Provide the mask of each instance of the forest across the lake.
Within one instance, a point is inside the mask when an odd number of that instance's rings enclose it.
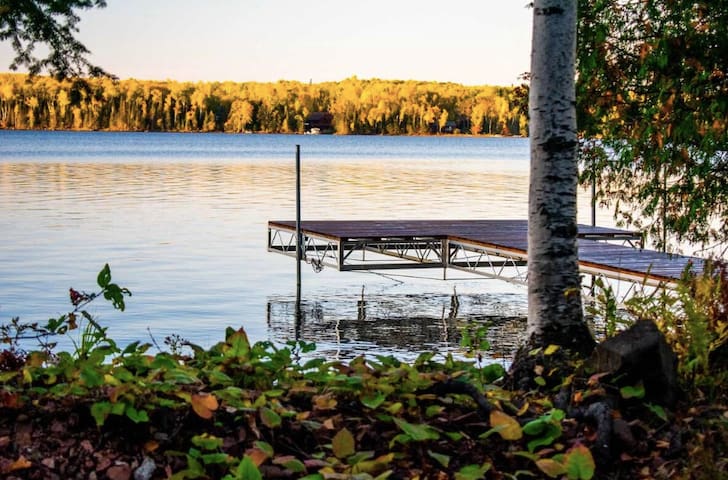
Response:
[[[305,133],[307,120],[316,112],[328,112],[332,132],[339,134],[371,134],[412,135],[450,133],[497,135],[525,135],[527,126],[527,87],[468,86],[452,83],[349,78],[339,82],[311,83],[280,81],[275,83],[239,82],[187,82],[100,78],[57,80],[51,77],[4,73],[0,75],[0,129],[145,131],[259,133]]]

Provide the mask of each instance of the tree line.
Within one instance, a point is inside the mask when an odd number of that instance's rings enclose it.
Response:
[[[379,134],[398,135],[438,133],[446,126],[461,133],[500,135],[527,135],[527,116],[519,87],[467,86],[451,83],[349,78],[340,82],[310,83],[283,81],[272,83],[244,82],[189,82],[102,78],[68,79],[7,73],[0,75],[0,129],[48,129],[128,131],[302,133],[307,116],[316,110],[332,113],[335,132],[341,134]]]

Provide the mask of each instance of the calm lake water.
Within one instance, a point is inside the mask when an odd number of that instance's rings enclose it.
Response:
[[[411,357],[424,350],[458,351],[459,328],[471,321],[492,323],[494,356],[509,355],[526,320],[525,287],[452,272],[450,281],[441,281],[441,271],[397,271],[384,274],[303,270],[303,323],[295,325],[295,261],[266,251],[267,221],[295,219],[295,144],[302,145],[302,215],[304,219],[432,219],[527,218],[528,140],[515,138],[330,136],[0,131],[0,320],[43,321],[68,311],[68,287],[94,292],[96,274],[108,261],[114,281],[134,292],[123,314],[97,301],[90,308],[120,343],[150,340],[150,332],[159,343],[173,333],[206,347],[222,339],[225,326],[244,327],[252,340],[284,341],[297,338],[318,342],[320,354],[346,359],[363,352]],[[461,305],[456,319],[444,320],[455,288]],[[580,222],[590,222],[589,198],[580,197]],[[357,305],[363,290],[367,303],[367,318],[358,318]],[[611,224],[610,214],[600,211],[600,224]]]

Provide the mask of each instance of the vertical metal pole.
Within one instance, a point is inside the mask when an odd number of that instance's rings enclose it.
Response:
[[[302,320],[303,316],[301,306],[301,262],[303,258],[303,239],[301,229],[301,190],[300,167],[300,145],[296,144],[296,162],[295,166],[296,186],[296,273],[296,292],[295,315],[294,324],[295,340],[300,340],[301,328]]]
[[[301,190],[300,167],[300,146],[298,143],[296,146],[296,227],[296,263],[297,267],[296,280],[296,295],[297,309],[300,308],[301,292],[301,263],[303,256],[303,251],[301,225]]]

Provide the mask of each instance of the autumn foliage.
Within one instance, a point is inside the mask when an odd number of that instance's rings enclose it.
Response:
[[[447,126],[462,133],[512,135],[526,135],[526,113],[515,89],[508,87],[482,86],[466,86],[450,83],[349,78],[343,81],[314,84],[291,81],[268,83],[145,81],[131,79],[120,81],[104,78],[58,80],[48,77],[30,77],[16,74],[0,74],[0,129],[49,129],[132,131],[303,133],[306,117],[317,110],[333,113],[335,132],[339,134],[424,134],[439,133]]]

